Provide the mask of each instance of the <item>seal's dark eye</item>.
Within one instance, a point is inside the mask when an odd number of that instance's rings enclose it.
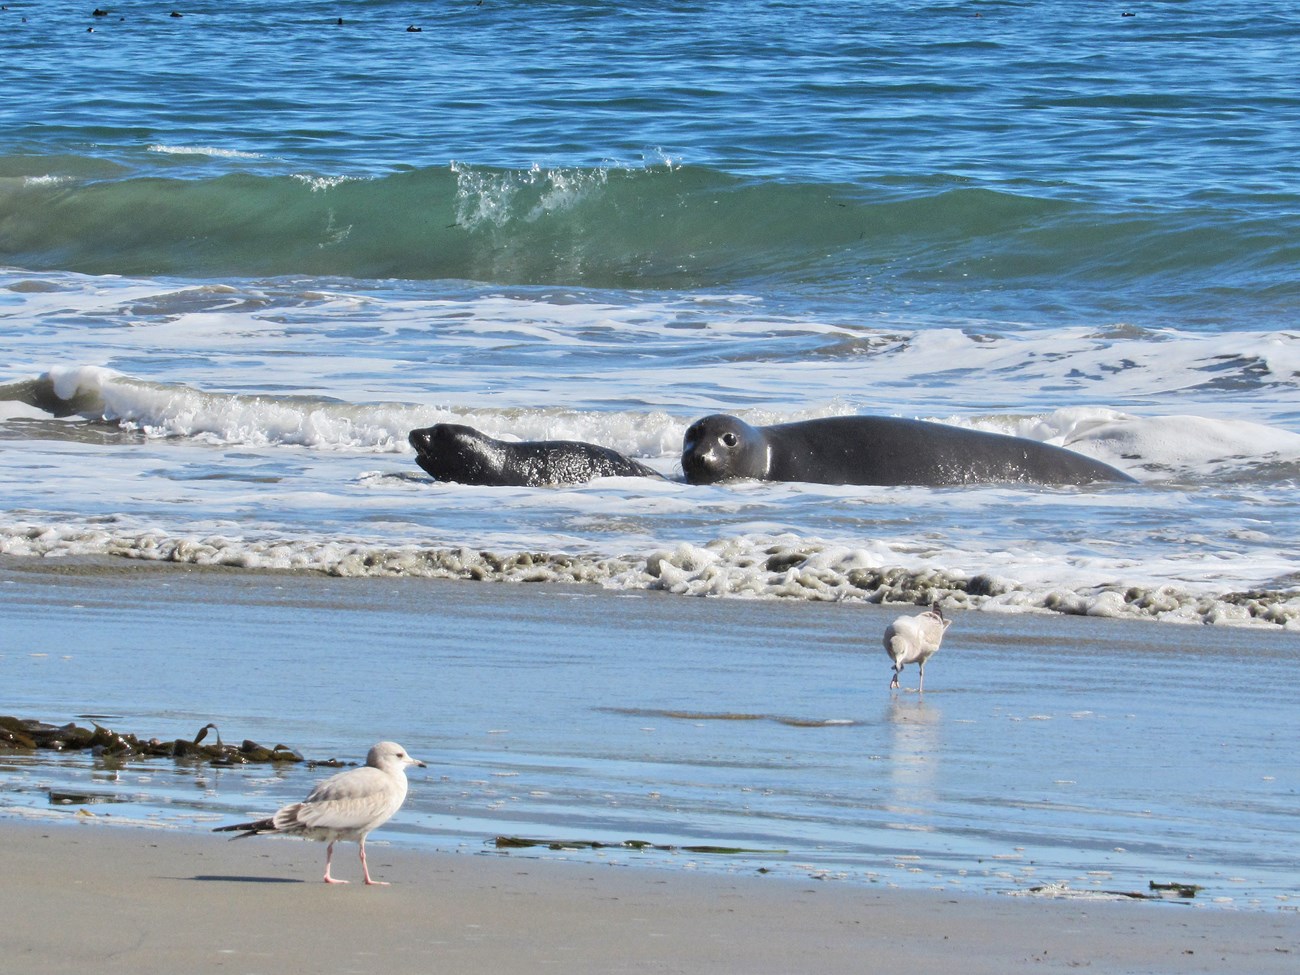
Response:
[[[723,444],[728,447],[734,447],[738,444],[738,439],[736,434],[732,432],[727,432],[722,435],[721,439]]]

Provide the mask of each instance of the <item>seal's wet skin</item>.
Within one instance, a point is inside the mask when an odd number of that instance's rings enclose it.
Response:
[[[689,483],[706,484],[734,478],[858,485],[950,485],[991,483],[1082,484],[1096,482],[1133,482],[1131,476],[1092,458],[1037,441],[916,420],[870,416],[836,417],[758,427],[726,414],[715,414],[696,421],[685,433],[681,465]]]
[[[539,441],[507,442],[494,439],[468,426],[453,424],[436,424],[430,427],[411,431],[407,438],[417,453],[417,464],[436,480],[483,486],[558,486],[584,483],[598,477],[629,476],[661,477],[656,471],[609,448],[580,441]]]

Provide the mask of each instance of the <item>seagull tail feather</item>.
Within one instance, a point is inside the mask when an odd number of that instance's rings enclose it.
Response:
[[[260,820],[246,823],[216,827],[212,832],[242,831],[239,835],[229,838],[233,840],[241,839],[267,832],[275,832],[276,830],[273,819],[267,818]]]

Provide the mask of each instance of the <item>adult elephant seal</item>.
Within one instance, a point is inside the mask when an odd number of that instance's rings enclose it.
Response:
[[[542,441],[508,442],[496,440],[468,426],[444,423],[411,431],[407,439],[417,452],[416,461],[433,479],[471,485],[502,486],[557,486],[584,483],[598,477],[617,476],[661,476],[656,471],[609,448],[579,441]]]
[[[1103,463],[1065,449],[1022,438],[970,430],[925,421],[873,416],[838,417],[754,427],[731,415],[717,414],[696,421],[685,433],[682,460],[683,472],[690,483],[707,484],[733,478],[863,485],[952,485],[1009,482],[1045,484],[1081,484],[1100,481],[1133,482],[1132,477]]]

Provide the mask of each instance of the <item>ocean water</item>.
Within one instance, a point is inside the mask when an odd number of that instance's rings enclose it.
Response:
[[[542,0],[191,3],[181,11],[30,0],[0,10],[0,556],[34,559],[84,556],[361,576],[563,583],[635,597],[729,597],[806,613],[813,604],[943,603],[950,613],[1082,614],[1158,621],[1175,647],[1192,624],[1223,624],[1277,643],[1270,679],[1294,700],[1300,615],[1300,89],[1294,81],[1300,14],[1282,2],[984,3]],[[680,481],[681,436],[695,418],[717,411],[762,423],[861,413],[927,419],[1061,444],[1129,471],[1137,484],[1088,486],[860,487],[745,482],[693,487]],[[471,424],[500,439],[582,439],[640,458],[667,479],[612,478],[567,488],[489,488],[433,483],[415,464],[407,432],[442,420]],[[1249,713],[1258,735],[1278,735],[1272,705]],[[739,808],[716,782],[703,789],[716,809]],[[159,708],[191,715],[183,684]],[[1281,872],[1294,864],[1294,839],[1282,839]],[[937,728],[953,728],[953,710],[933,707]]]
[[[1288,57],[1300,23],[1287,4],[1141,5],[1026,4],[554,3],[197,4],[180,17],[126,7],[96,18],[74,3],[11,4],[0,18],[0,78],[11,93],[0,110],[0,471],[0,551],[17,554],[95,553],[328,571],[509,577],[521,553],[528,573],[622,588],[836,600],[948,598],[951,605],[1299,626],[1300,448],[1300,249],[1299,101]],[[1131,471],[1138,487],[925,489],[739,484],[710,487],[617,478],[569,489],[491,489],[432,483],[414,466],[408,430],[450,419],[507,439],[574,438],[608,445],[676,476],[684,427],[706,412],[734,412],[757,424],[844,413],[919,417],[1063,444]]]

